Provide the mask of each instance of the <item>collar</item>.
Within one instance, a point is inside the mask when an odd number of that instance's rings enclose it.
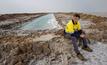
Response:
[[[75,26],[77,23],[78,22],[74,23],[74,21],[72,18],[72,22]]]

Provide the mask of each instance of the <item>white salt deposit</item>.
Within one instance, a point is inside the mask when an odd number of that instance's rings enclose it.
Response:
[[[36,19],[31,22],[28,22],[22,25],[23,26],[19,29],[26,30],[39,30],[52,29],[59,28],[57,29],[61,28],[61,27],[56,20],[55,16],[53,15],[55,14],[49,14],[44,16],[43,16]]]
[[[91,45],[90,46],[93,50],[93,52],[87,52],[83,50],[81,50],[82,54],[89,60],[86,61],[80,61],[80,60],[76,58],[74,59],[76,64],[71,64],[74,65],[107,65],[107,44],[104,44],[100,42],[96,42],[98,43],[94,43]]]
[[[42,35],[39,37],[34,38],[33,41],[48,41],[55,37],[59,37],[53,34],[48,34],[46,35]]]

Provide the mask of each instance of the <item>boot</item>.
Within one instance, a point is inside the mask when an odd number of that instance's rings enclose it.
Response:
[[[77,53],[78,60],[79,59],[83,61],[87,61],[87,60],[81,53]]]
[[[86,46],[82,47],[82,49],[89,52],[93,52],[93,50],[88,46],[84,47]]]

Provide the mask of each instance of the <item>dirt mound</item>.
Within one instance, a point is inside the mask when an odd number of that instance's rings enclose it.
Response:
[[[25,37],[21,36],[6,36],[0,37],[0,63],[3,65],[19,65],[17,64],[24,65],[34,65],[32,64],[37,62],[36,61],[42,60],[44,58],[48,58],[49,61],[47,65],[49,65],[50,62],[52,62],[52,65],[56,65],[65,63],[63,62],[69,63],[66,61],[69,60],[70,57],[71,59],[71,53],[68,51],[72,51],[70,50],[71,48],[71,44],[69,44],[67,40],[65,40],[62,36],[56,35],[56,36],[51,38],[51,39],[43,41],[42,40],[34,41],[34,39],[39,39],[35,36],[36,37],[29,36],[31,37],[27,36],[26,37],[24,36]],[[65,58],[63,56],[67,56],[65,57],[67,60],[62,60],[63,59]],[[57,57],[61,56],[63,57],[59,58]],[[44,63],[47,62],[46,59]],[[47,34],[48,36],[50,35],[48,34]],[[33,61],[33,62],[31,61],[32,59]],[[53,33],[52,36],[54,35]],[[66,54],[68,55],[65,55]]]

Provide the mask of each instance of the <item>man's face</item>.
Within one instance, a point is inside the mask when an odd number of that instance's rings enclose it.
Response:
[[[79,17],[73,16],[73,20],[76,22],[79,21]]]

